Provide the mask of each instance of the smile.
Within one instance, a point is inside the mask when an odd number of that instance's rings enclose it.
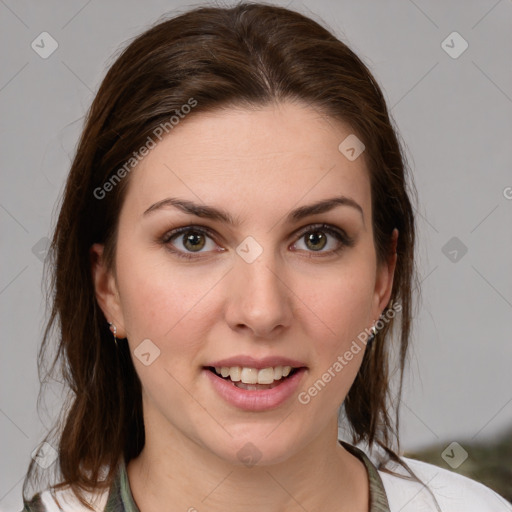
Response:
[[[301,381],[307,370],[306,366],[277,365],[273,366],[267,365],[263,366],[260,362],[258,369],[252,366],[225,365],[203,367],[203,374],[217,395],[231,406],[247,411],[263,411],[278,408],[296,394]]]
[[[233,367],[221,367],[209,368],[226,380],[230,380],[236,387],[251,390],[270,389],[278,385],[281,380],[287,377],[298,369],[291,366],[277,366],[260,369],[249,367],[231,366]]]

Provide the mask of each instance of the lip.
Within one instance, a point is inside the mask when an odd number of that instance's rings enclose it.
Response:
[[[302,367],[289,377],[285,378],[280,384],[270,389],[258,390],[249,390],[238,388],[229,381],[224,379],[205,367],[202,371],[220,397],[230,404],[240,409],[247,411],[262,411],[274,409],[278,407],[294,395],[306,371],[306,367]],[[274,365],[268,363],[268,360],[264,360],[265,362],[262,368]],[[230,360],[224,360],[223,364]],[[263,364],[262,360],[258,361]]]
[[[290,366],[294,368],[301,368],[307,366],[302,362],[288,358],[279,356],[271,356],[258,359],[251,356],[243,355],[239,355],[205,364],[205,367],[209,366],[212,367],[236,367],[236,366],[259,369],[280,366]]]

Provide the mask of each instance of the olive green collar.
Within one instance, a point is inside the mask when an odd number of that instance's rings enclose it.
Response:
[[[343,441],[339,440],[339,443],[352,454],[362,460],[366,467],[369,479],[369,490],[370,494],[369,501],[369,512],[390,512],[389,504],[383,483],[377,469],[364,452],[358,448]]]

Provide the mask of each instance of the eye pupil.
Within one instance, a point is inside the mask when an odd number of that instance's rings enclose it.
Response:
[[[322,232],[316,231],[317,232],[312,232],[308,235],[306,235],[306,243],[312,242],[314,246],[318,246],[316,245],[320,244],[320,247],[312,247],[308,245],[308,246],[314,250],[320,250],[324,248],[327,242],[326,243],[326,238],[324,234]]]
[[[188,233],[190,234],[184,235],[184,246],[188,248],[186,249],[190,249],[194,250],[199,249],[199,250],[203,248],[205,243],[203,235],[199,233],[195,232],[190,232]],[[190,243],[193,245],[190,248],[188,245],[186,245]]]

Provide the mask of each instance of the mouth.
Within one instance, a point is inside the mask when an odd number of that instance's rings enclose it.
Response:
[[[229,367],[225,366],[207,366],[205,369],[237,388],[252,391],[260,391],[272,389],[284,383],[304,367],[280,366],[271,366],[261,369],[250,367],[233,366]]]
[[[272,356],[261,359],[257,359],[247,355],[238,355],[230,358],[211,362],[203,367],[203,374],[213,389],[224,401],[240,410],[255,412],[268,411],[279,407],[290,401],[297,391],[309,369],[300,361],[278,356]]]

